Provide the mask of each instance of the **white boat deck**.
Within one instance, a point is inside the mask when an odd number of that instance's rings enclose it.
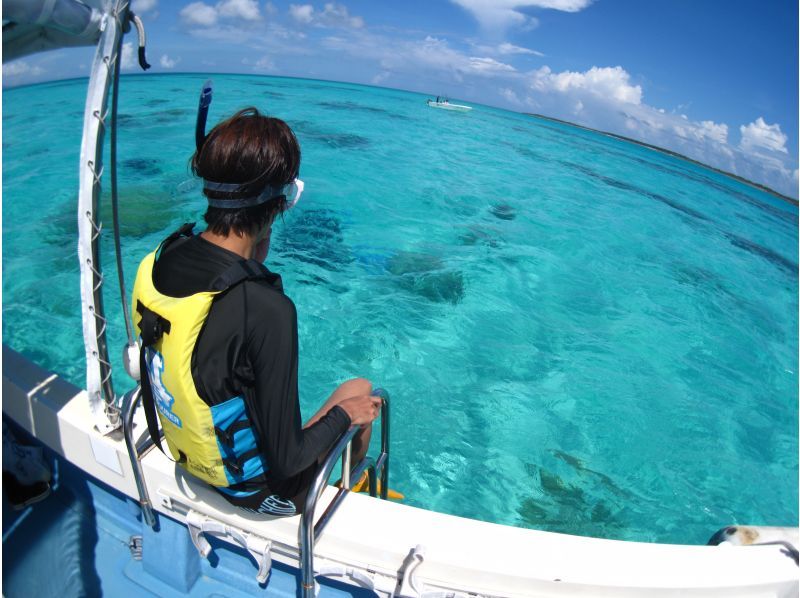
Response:
[[[427,592],[443,591],[491,596],[761,596],[798,596],[798,568],[779,546],[681,546],[604,540],[515,528],[446,515],[350,493],[316,544],[315,563],[318,570],[352,569],[369,578],[378,588],[393,588],[404,560],[415,546],[424,547],[424,558],[416,570],[418,587]],[[104,437],[90,427],[91,415],[85,393],[3,346],[3,412],[56,451],[94,477],[129,496],[138,496],[121,432]],[[183,522],[188,509],[235,528],[272,541],[272,558],[297,567],[299,517],[275,518],[247,513],[231,506],[213,490],[180,469],[155,448],[143,458],[144,475],[156,511]],[[330,486],[324,493],[318,514],[336,492]],[[136,428],[146,431],[142,416]]]

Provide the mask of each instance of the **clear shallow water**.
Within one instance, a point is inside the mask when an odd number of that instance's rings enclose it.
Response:
[[[301,405],[306,416],[344,379],[362,374],[387,387],[392,395],[392,485],[405,492],[411,505],[506,524],[608,538],[703,544],[716,529],[730,523],[798,525],[798,348],[797,207],[688,162],[563,124],[478,106],[468,115],[428,109],[419,94],[338,83],[265,77],[216,76],[211,123],[250,103],[289,122],[301,140],[306,191],[298,207],[276,226],[268,266],[282,274],[287,291],[299,308]],[[82,386],[84,374],[76,249],[77,166],[86,80],[78,80],[7,90],[3,96],[3,341]],[[130,291],[138,260],[181,222],[200,220],[205,202],[188,172],[200,75],[123,77],[121,84],[119,166],[126,282]],[[111,240],[105,239],[106,309],[113,321],[109,339],[119,391],[131,386],[117,357],[125,341]]]

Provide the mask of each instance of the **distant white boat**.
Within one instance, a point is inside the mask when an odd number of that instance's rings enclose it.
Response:
[[[435,101],[428,99],[426,102],[429,107],[437,108],[454,111],[460,111],[464,112],[472,110],[472,107],[464,105],[455,104],[451,103],[447,100]]]

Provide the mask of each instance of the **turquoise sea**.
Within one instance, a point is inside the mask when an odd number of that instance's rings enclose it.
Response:
[[[216,75],[210,124],[249,104],[289,122],[302,144],[305,192],[299,206],[276,225],[268,266],[280,274],[299,311],[301,404],[306,417],[346,378],[363,375],[386,387],[392,395],[392,486],[404,492],[413,506],[516,526],[619,539],[701,544],[726,524],[798,525],[798,210],[796,205],[681,159],[569,125],[478,105],[467,115],[430,109],[420,94],[348,84],[286,78]],[[72,80],[3,90],[2,218],[3,342],[81,386],[85,375],[80,321],[76,202],[79,153],[86,80]],[[120,85],[119,170],[125,281],[130,292],[138,260],[181,222],[202,220],[204,200],[188,169],[199,89],[206,75],[123,76]],[[121,393],[132,386],[119,361],[125,338],[111,236],[104,236],[103,255],[115,386]],[[108,174],[103,197],[104,228],[111,230]]]

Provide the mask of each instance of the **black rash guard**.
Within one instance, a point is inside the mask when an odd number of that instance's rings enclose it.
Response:
[[[310,428],[303,430],[299,403],[297,375],[298,365],[297,316],[294,304],[283,292],[280,275],[269,273],[268,277],[240,283],[215,298],[197,341],[191,363],[192,376],[199,396],[211,406],[243,394],[259,448],[265,456],[268,469],[265,475],[228,488],[223,494],[232,502],[254,508],[266,494],[274,493],[286,499],[302,499],[303,487],[309,484],[318,459],[330,449],[336,440],[350,426],[350,417],[337,405]],[[173,297],[184,297],[200,292],[212,290],[212,282],[241,257],[196,235],[180,238],[165,245],[154,266],[153,281],[158,292]]]

